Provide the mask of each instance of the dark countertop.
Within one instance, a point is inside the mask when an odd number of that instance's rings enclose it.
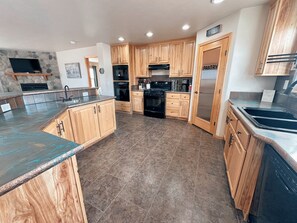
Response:
[[[166,93],[173,93],[186,94],[191,94],[191,92],[177,91],[166,91]],[[132,90],[132,92],[142,92],[145,90]]]
[[[272,108],[282,108],[279,105],[270,103],[261,103],[258,101],[251,101],[231,99],[232,100],[228,100],[232,103],[232,108],[234,112],[243,124],[251,133],[254,137],[259,139],[264,142],[271,145],[290,166],[297,172],[297,135],[293,133],[289,133],[277,131],[262,129],[256,127],[239,111],[238,107],[249,107]]]
[[[23,108],[13,110],[0,115],[0,196],[22,184],[34,177],[72,156],[83,149],[83,146],[75,143],[41,131],[42,127],[67,109],[91,103],[99,102],[114,99],[114,97],[106,96],[92,96],[90,97],[77,98],[70,102],[65,103],[61,102],[52,102],[29,105]]]

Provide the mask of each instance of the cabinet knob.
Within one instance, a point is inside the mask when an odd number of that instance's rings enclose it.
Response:
[[[59,136],[63,135],[62,134],[60,126],[60,124],[58,124],[56,125],[57,131]]]
[[[198,94],[198,91],[193,92],[196,94]]]
[[[98,113],[96,111],[96,106],[93,107],[94,111],[94,114]]]
[[[237,133],[238,135],[243,134],[239,131],[237,131]]]
[[[61,126],[61,131],[65,132],[64,124],[62,120],[59,125]]]

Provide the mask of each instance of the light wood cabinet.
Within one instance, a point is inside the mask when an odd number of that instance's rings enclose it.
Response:
[[[135,47],[135,76],[138,77],[142,78],[145,77],[149,77],[148,66],[148,47],[146,46],[139,46]]]
[[[4,195],[0,196],[0,222],[36,222],[40,223],[55,222],[68,222],[87,223],[87,220],[85,210],[77,168],[76,157],[74,156],[64,161],[18,187]]]
[[[143,100],[144,102],[143,92],[132,92],[132,102],[133,112],[143,113],[144,109],[144,105]]]
[[[152,44],[148,46],[149,52],[149,64],[168,64],[169,62],[169,43],[163,43],[159,44]]]
[[[59,130],[60,132],[59,127],[57,123],[56,120],[54,120],[50,122],[43,130],[43,131],[56,136],[61,136],[58,134]]]
[[[278,62],[283,61],[291,55],[291,58],[294,59],[292,54],[296,53],[297,49],[297,5],[297,0],[277,0],[271,5],[268,17],[260,51],[258,58],[256,69],[256,74],[262,76],[282,76],[289,75],[290,71],[294,67],[294,62]]]
[[[129,45],[125,44],[127,45],[119,45],[111,46],[111,57],[112,63],[113,65],[120,64],[128,64],[129,62]]]
[[[69,110],[73,129],[74,138],[76,143],[82,144],[87,143],[91,143],[100,139],[101,135],[100,136],[99,122],[99,118],[97,112],[97,108],[96,104],[89,104],[91,105],[80,106]]]
[[[188,40],[186,41],[174,42],[170,44],[170,77],[192,77],[193,69],[194,62],[195,42],[194,40]]]
[[[190,95],[186,94],[170,93],[166,93],[166,116],[169,117],[173,117],[182,119],[186,119],[188,118],[189,110],[190,99]]]
[[[114,132],[116,128],[115,108],[115,103],[113,99],[109,101],[102,102],[98,104],[97,103],[99,122],[99,126],[101,138],[108,135]]]
[[[131,112],[131,102],[120,101],[116,101],[115,103],[115,107],[116,111],[129,112]]]

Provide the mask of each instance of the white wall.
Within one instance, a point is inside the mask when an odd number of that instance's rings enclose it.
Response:
[[[104,74],[99,74],[100,92],[101,90],[102,95],[114,96],[113,79],[112,67],[111,58],[110,45],[102,43],[98,43],[96,44],[98,57],[99,62],[99,66],[100,68],[104,68]]]
[[[89,56],[96,57],[97,55],[97,50],[96,46],[92,46],[94,47],[89,47],[70,50],[56,52],[57,56],[57,60],[59,68],[62,85],[67,85],[71,88],[84,87],[89,87],[88,78],[88,74],[85,62],[85,57],[91,57]],[[70,79],[66,77],[65,63],[77,63],[75,62],[79,62],[81,71],[82,78],[76,79]]]
[[[264,30],[268,13],[268,6],[264,5],[243,9],[227,17],[220,20],[206,28],[197,32],[196,43],[197,41],[196,57],[198,50],[198,45],[202,43],[219,37],[228,33],[232,32],[232,38],[228,57],[228,61],[222,94],[221,105],[216,136],[217,135],[222,137],[224,132],[226,112],[228,99],[231,91],[252,92],[260,92],[264,89],[273,89],[275,84],[276,78],[272,77],[255,77],[255,68],[258,55]],[[222,31],[221,33],[210,38],[205,37],[206,30],[218,24],[222,24]],[[196,66],[195,68],[194,78],[195,80],[196,72]],[[193,88],[192,94],[193,96],[194,89]]]

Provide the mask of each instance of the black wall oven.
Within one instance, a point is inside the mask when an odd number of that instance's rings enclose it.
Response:
[[[116,65],[114,66],[113,67],[113,78],[115,81],[122,80],[128,81],[129,80],[129,76],[128,65]]]
[[[116,99],[116,100],[121,101],[130,101],[129,86],[129,82],[114,82],[114,92]]]

